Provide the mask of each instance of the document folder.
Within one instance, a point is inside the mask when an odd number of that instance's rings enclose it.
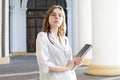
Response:
[[[76,56],[77,57],[84,57],[91,48],[93,46],[89,44],[85,44],[81,50],[80,50]]]
[[[90,44],[85,44],[82,48],[81,50],[80,48],[80,50],[76,56],[74,57],[79,57],[83,58],[88,52],[92,47],[92,45]],[[74,67],[73,66],[72,71],[76,66],[75,64]]]

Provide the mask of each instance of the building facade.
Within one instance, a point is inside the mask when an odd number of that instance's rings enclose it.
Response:
[[[67,20],[66,19],[67,25],[67,35],[69,39],[73,52],[73,55],[77,54],[78,51],[86,44],[92,44],[93,47],[89,54],[85,56],[85,63],[83,64],[87,65],[89,64],[90,66],[86,72],[87,74],[96,75],[104,75],[109,76],[120,75],[120,0],[51,0],[53,1],[45,0],[1,0],[0,3],[0,64],[10,63],[10,55],[28,55],[35,54],[35,39],[37,34],[40,30],[41,24],[43,22],[41,22],[45,12],[51,5],[58,4],[63,6],[66,12],[66,16]]]

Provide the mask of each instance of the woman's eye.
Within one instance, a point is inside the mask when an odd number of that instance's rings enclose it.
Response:
[[[51,16],[56,16],[56,14],[51,14]]]
[[[62,17],[62,15],[60,14],[57,16]]]
[[[52,13],[51,16],[57,17],[55,16],[62,17],[62,14],[60,14]]]

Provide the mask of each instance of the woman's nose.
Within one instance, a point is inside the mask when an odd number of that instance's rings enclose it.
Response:
[[[59,18],[59,14],[57,14],[56,13],[55,18]]]

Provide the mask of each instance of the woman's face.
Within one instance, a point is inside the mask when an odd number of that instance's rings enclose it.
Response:
[[[54,27],[60,27],[62,24],[63,20],[63,16],[62,12],[59,8],[55,8],[51,14],[50,13],[49,19],[49,23],[51,28]]]

